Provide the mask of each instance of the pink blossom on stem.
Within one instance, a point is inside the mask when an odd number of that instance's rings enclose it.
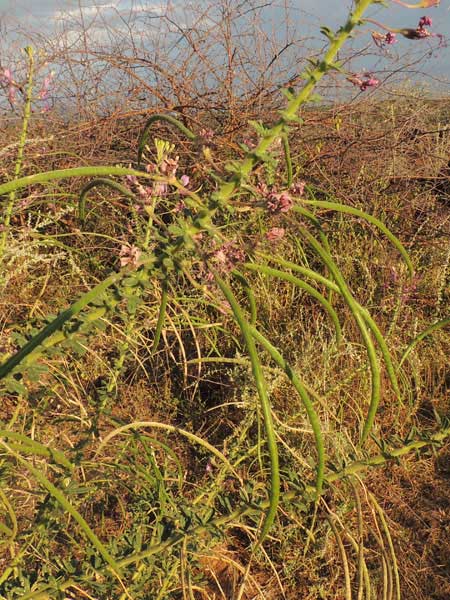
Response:
[[[213,130],[209,128],[202,128],[200,132],[200,136],[204,139],[202,140],[209,142],[213,140],[214,136],[215,135]]]
[[[8,68],[4,68],[1,78],[8,86],[8,99],[11,104],[14,104],[16,100],[16,88],[14,80],[12,76],[12,71]]]
[[[123,244],[121,247],[119,254],[120,262],[120,266],[123,267],[129,265],[136,267],[138,263],[140,257],[142,253],[140,249],[135,246],[131,246]]]
[[[305,188],[306,183],[303,181],[298,181],[291,186],[291,190],[294,195],[299,196],[303,196]]]
[[[384,34],[377,32],[372,32],[372,38],[375,43],[378,47],[383,48],[387,45],[394,45],[397,41],[396,34],[390,31]]]
[[[134,175],[126,175],[126,177],[125,177],[128,182],[129,183],[133,185],[137,185],[138,184],[138,180],[136,176]]]
[[[380,81],[376,78],[371,76],[365,80],[364,80],[360,86],[361,91],[365,91],[367,88],[372,87],[377,87],[380,83]]]
[[[286,213],[291,209],[293,205],[293,201],[291,197],[287,192],[277,193],[273,193],[273,192],[268,195],[267,200],[267,207],[270,213],[279,213],[277,212]]]
[[[385,42],[387,45],[391,45],[397,43],[396,34],[392,32],[387,32],[385,36]]]
[[[413,40],[420,39],[428,38],[428,37],[432,36],[432,33],[425,28],[421,28],[419,27],[415,29],[411,29],[407,28],[401,30],[400,32],[405,38]]]
[[[180,181],[181,183],[184,187],[188,187],[190,182],[190,179],[188,175],[184,174],[180,177]]]
[[[353,85],[357,85],[361,91],[365,91],[367,89],[371,87],[376,87],[380,84],[379,80],[371,75],[364,75],[365,79],[361,79],[359,76],[355,75],[347,78]]]
[[[144,202],[145,203],[149,202],[152,196],[153,192],[152,188],[148,186],[146,187],[145,187],[138,183],[137,190],[140,197]]]
[[[165,158],[161,163],[160,168],[160,172],[165,175],[171,176],[175,176],[176,172],[178,168],[179,156],[174,157],[176,158]]]
[[[423,28],[427,26],[431,27],[432,25],[432,18],[429,16],[422,16],[419,21],[418,26],[418,28]]]
[[[234,241],[228,241],[213,254],[214,260],[218,268],[223,272],[230,272],[234,268],[236,264],[243,262],[245,259],[245,254],[242,248]]]
[[[51,73],[44,78],[40,91],[38,95],[40,100],[44,100],[48,99],[49,93],[53,79],[54,75],[54,74],[53,70]]]
[[[153,191],[154,195],[157,196],[161,197],[167,195],[168,191],[168,184],[164,182],[156,182],[154,186]]]

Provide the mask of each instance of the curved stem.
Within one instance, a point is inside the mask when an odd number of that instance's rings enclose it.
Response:
[[[336,340],[337,344],[340,344],[342,340],[342,333],[339,319],[336,312],[326,298],[314,288],[304,281],[288,273],[262,265],[251,263],[245,263],[245,268],[263,273],[267,275],[276,277],[287,281],[302,289],[315,298],[323,307],[329,315],[334,325],[336,334]]]
[[[90,166],[88,167],[79,167],[50,171],[27,176],[17,179],[8,182],[0,185],[0,196],[4,195],[16,190],[38,184],[46,183],[53,180],[59,180],[77,177],[94,177],[106,175],[118,175],[122,176],[131,175],[152,179],[152,176],[144,172],[129,168],[108,166]]]
[[[192,131],[186,127],[177,119],[170,115],[157,113],[159,114],[152,115],[148,120],[145,125],[138,142],[138,166],[141,162],[142,156],[146,146],[150,130],[153,124],[158,121],[164,121],[174,126],[186,136],[189,140],[196,140],[197,136]]]
[[[264,422],[267,444],[270,460],[270,483],[269,506],[260,533],[257,547],[262,543],[274,521],[276,514],[280,496],[280,487],[279,460],[271,408],[266,385],[251,328],[244,316],[242,310],[230,288],[214,270],[210,268],[217,283],[230,305],[243,336],[247,347],[257,390],[261,405]]]
[[[86,216],[85,209],[87,196],[89,192],[96,187],[103,186],[108,187],[121,193],[125,196],[135,201],[135,195],[127,188],[114,180],[103,178],[96,178],[85,185],[82,189],[79,195],[78,208],[78,215],[81,222],[85,222]]]
[[[316,499],[321,495],[324,481],[325,459],[325,450],[320,421],[312,402],[306,389],[296,373],[286,361],[277,348],[270,343],[255,327],[251,327],[251,332],[253,336],[267,351],[275,362],[283,369],[301,398],[311,426],[315,440],[316,447],[318,458],[317,464],[316,485]]]

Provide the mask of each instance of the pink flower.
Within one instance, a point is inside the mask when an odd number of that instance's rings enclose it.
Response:
[[[44,78],[39,94],[39,99],[44,100],[48,98],[50,88],[53,80],[54,74],[52,71],[49,75]]]
[[[248,137],[243,139],[243,144],[245,144],[249,150],[256,148],[256,142],[252,139]]]
[[[305,184],[306,185],[304,181],[300,181],[295,183],[291,186],[291,190],[293,194],[299,196],[303,196],[305,188]]]
[[[11,104],[14,104],[16,99],[16,85],[12,76],[11,70],[5,67],[2,74],[2,81],[8,85],[8,99]]]
[[[268,194],[267,201],[267,207],[270,213],[275,213],[280,212],[285,213],[289,211],[293,205],[293,201],[291,197],[287,192],[278,193],[272,193]]]
[[[161,163],[160,168],[160,172],[165,175],[171,176],[175,176],[176,172],[178,168],[179,156],[174,157],[176,158],[165,158]]]
[[[236,264],[243,262],[245,259],[245,254],[242,248],[234,241],[224,243],[221,248],[214,252],[214,260],[218,268],[223,272],[229,272],[234,268]]]
[[[142,253],[140,249],[135,246],[131,246],[123,244],[121,247],[119,254],[120,262],[120,266],[123,267],[129,265],[136,267],[138,263],[140,257]]]
[[[387,32],[385,38],[385,42],[387,45],[391,45],[396,43],[397,42],[396,35],[395,33],[389,32]]]
[[[366,74],[368,75],[364,75],[365,79],[361,79],[358,75],[353,75],[355,76],[348,77],[348,80],[355,85],[359,86],[360,90],[363,91],[370,87],[376,87],[380,84],[379,80],[371,75]]]
[[[423,39],[432,36],[431,32],[430,32],[425,28],[419,28],[419,27],[416,29],[402,29],[400,32],[405,38],[410,39]]]
[[[184,187],[188,187],[189,183],[190,183],[190,179],[188,175],[185,174],[180,177],[180,182]]]
[[[382,48],[386,45],[391,45],[397,42],[396,34],[390,31],[385,34],[382,34],[378,32],[373,32],[372,35],[373,40],[378,47]]]
[[[214,132],[212,129],[208,128],[202,128],[200,132],[200,136],[204,139],[202,140],[209,142],[213,140],[214,136]]]
[[[153,192],[151,187],[147,186],[148,187],[145,187],[140,184],[137,185],[137,190],[140,197],[144,202],[145,203],[150,201]]]
[[[380,81],[374,77],[369,77],[361,83],[360,87],[361,91],[365,91],[367,88],[372,87],[377,87],[380,83]]]
[[[163,182],[156,182],[154,186],[153,191],[154,195],[161,197],[161,196],[165,196],[168,192],[168,187],[167,183]]]
[[[422,29],[423,28],[426,26],[432,27],[432,18],[428,16],[424,16],[422,17],[421,17],[418,24],[418,28]]]
[[[273,242],[277,242],[281,240],[284,237],[285,233],[285,229],[283,228],[274,227],[266,233],[266,237],[268,241]]]

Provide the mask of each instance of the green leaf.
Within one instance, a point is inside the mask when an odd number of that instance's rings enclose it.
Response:
[[[28,391],[26,386],[12,376],[5,379],[5,386],[7,391],[11,393],[15,393],[22,396],[26,398],[28,395]]]

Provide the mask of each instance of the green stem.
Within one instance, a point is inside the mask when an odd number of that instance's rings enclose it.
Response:
[[[396,248],[402,256],[409,270],[410,276],[414,275],[414,268],[407,252],[400,240],[377,218],[363,211],[350,206],[335,202],[312,200],[301,200],[306,204],[352,215],[356,216],[363,219],[376,226],[391,242]]]
[[[215,271],[210,268],[214,275],[217,283],[231,307],[237,322],[241,330],[248,351],[257,390],[261,405],[264,422],[267,444],[270,460],[270,483],[269,506],[261,529],[257,546],[262,543],[274,521],[276,514],[280,496],[279,458],[270,403],[261,365],[253,336],[252,328],[245,318],[241,309],[233,293],[229,287]]]
[[[45,327],[37,334],[16,353],[0,366],[0,380],[7,375],[46,340],[53,334],[60,332],[65,323],[79,313],[92,302],[99,298],[109,288],[116,284],[130,272],[127,268],[117,273],[114,273],[81,297],[78,301],[73,304],[67,309],[59,314],[54,320]],[[97,318],[97,310],[99,313],[99,317],[101,312],[107,310],[101,307],[95,310],[95,318]]]
[[[165,541],[153,545],[140,552],[117,561],[118,567],[122,569],[142,561],[180,543],[187,538],[217,530],[235,522],[241,517],[253,514],[257,515],[268,508],[270,504],[270,499],[257,504],[248,503],[238,507],[229,513],[212,520],[203,525],[199,525],[186,532],[177,532]],[[406,455],[411,452],[419,450],[437,444],[442,444],[450,435],[450,426],[432,435],[427,439],[413,441],[399,448],[392,450],[387,453],[376,455],[364,461],[355,461],[343,469],[325,476],[325,482],[331,483],[359,473],[372,466],[378,466]],[[51,597],[45,594],[55,591],[54,587],[47,586],[22,596],[22,600],[43,600]],[[300,500],[298,489],[284,492],[282,497],[284,502]],[[75,584],[74,580],[70,579],[60,583],[58,589],[63,591]],[[310,492],[315,490],[310,486],[306,486],[305,491]]]
[[[330,255],[310,233],[305,227],[299,227],[300,231],[314,250],[320,257],[328,268],[336,283],[340,287],[340,292],[353,314],[355,321],[356,321],[367,352],[371,373],[371,397],[368,411],[360,438],[360,445],[363,445],[367,439],[373,426],[380,400],[381,384],[381,373],[373,341],[367,328],[364,317],[361,313],[360,306],[356,301],[350,291],[342,274]]]
[[[33,78],[34,64],[33,49],[26,46],[25,51],[29,59],[28,78],[23,114],[22,129],[18,147],[18,151],[15,165],[14,176],[14,180],[18,180],[21,172],[23,162],[24,150],[27,139],[28,127],[31,114],[31,108],[33,85]],[[11,219],[16,199],[16,190],[12,190],[9,194],[9,198],[4,211],[3,220],[3,229],[0,241],[0,260],[2,260],[9,233]]]
[[[293,172],[291,155],[290,150],[289,139],[287,133],[284,133],[282,137],[287,172],[287,180],[286,184],[288,188],[291,187],[293,180]]]
[[[153,124],[158,121],[164,121],[176,127],[180,131],[189,139],[193,141],[197,139],[197,137],[191,130],[186,127],[177,119],[167,114],[155,114],[150,117],[146,123],[138,142],[138,165],[140,164],[145,147],[147,143],[150,130]]]
[[[415,337],[406,349],[401,359],[399,365],[399,369],[416,345],[426,337],[435,331],[450,324],[450,316],[435,323],[429,327],[421,333]]]
[[[266,275],[276,277],[287,281],[302,289],[315,298],[323,307],[329,315],[334,325],[336,334],[336,340],[337,344],[340,344],[342,340],[341,328],[337,314],[326,298],[314,288],[304,281],[288,273],[271,268],[264,265],[250,263],[246,263],[245,266],[247,269],[260,272]]]
[[[363,14],[375,0],[359,0],[355,9],[349,16],[346,23],[335,35],[331,40],[328,49],[323,58],[309,73],[305,84],[299,94],[290,100],[286,109],[281,112],[281,118],[263,137],[256,148],[242,161],[239,171],[231,180],[223,183],[214,195],[215,199],[220,202],[225,202],[231,198],[243,180],[247,178],[253,169],[260,160],[259,156],[263,156],[269,149],[276,139],[281,137],[285,131],[288,123],[297,120],[297,114],[300,108],[310,97],[316,85],[329,70],[333,68],[333,62],[347,39],[351,34],[353,30],[361,21]],[[233,168],[232,164],[228,165]]]
[[[321,495],[324,481],[325,457],[325,450],[321,428],[320,421],[308,393],[306,389],[294,370],[286,361],[277,348],[272,345],[255,327],[251,327],[251,332],[253,336],[267,351],[275,362],[283,369],[298,393],[302,401],[313,431],[318,458],[316,480],[316,499]]]
[[[86,219],[86,201],[89,191],[96,187],[103,186],[108,187],[121,193],[132,200],[136,201],[135,195],[127,188],[114,180],[103,178],[96,178],[85,185],[80,192],[78,204],[78,216],[80,221],[84,223]]]
[[[156,350],[159,344],[161,334],[165,319],[168,299],[168,288],[167,283],[165,280],[162,285],[161,299],[157,323],[155,331],[154,339],[151,350],[152,355]]]
[[[67,499],[62,492],[51,483],[38,469],[34,467],[25,459],[17,453],[10,449],[6,443],[0,441],[1,445],[14,456],[57,501],[67,513],[71,515],[100,554],[108,565],[117,573],[119,573],[119,566],[103,544],[95,534],[83,517]]]
[[[50,171],[31,175],[10,181],[0,185],[0,196],[10,193],[10,192],[36,184],[40,184],[55,180],[66,179],[76,177],[93,177],[112,175],[118,175],[122,176],[131,175],[152,179],[152,176],[144,172],[129,168],[124,167],[102,166],[89,166],[87,167],[79,167]]]

